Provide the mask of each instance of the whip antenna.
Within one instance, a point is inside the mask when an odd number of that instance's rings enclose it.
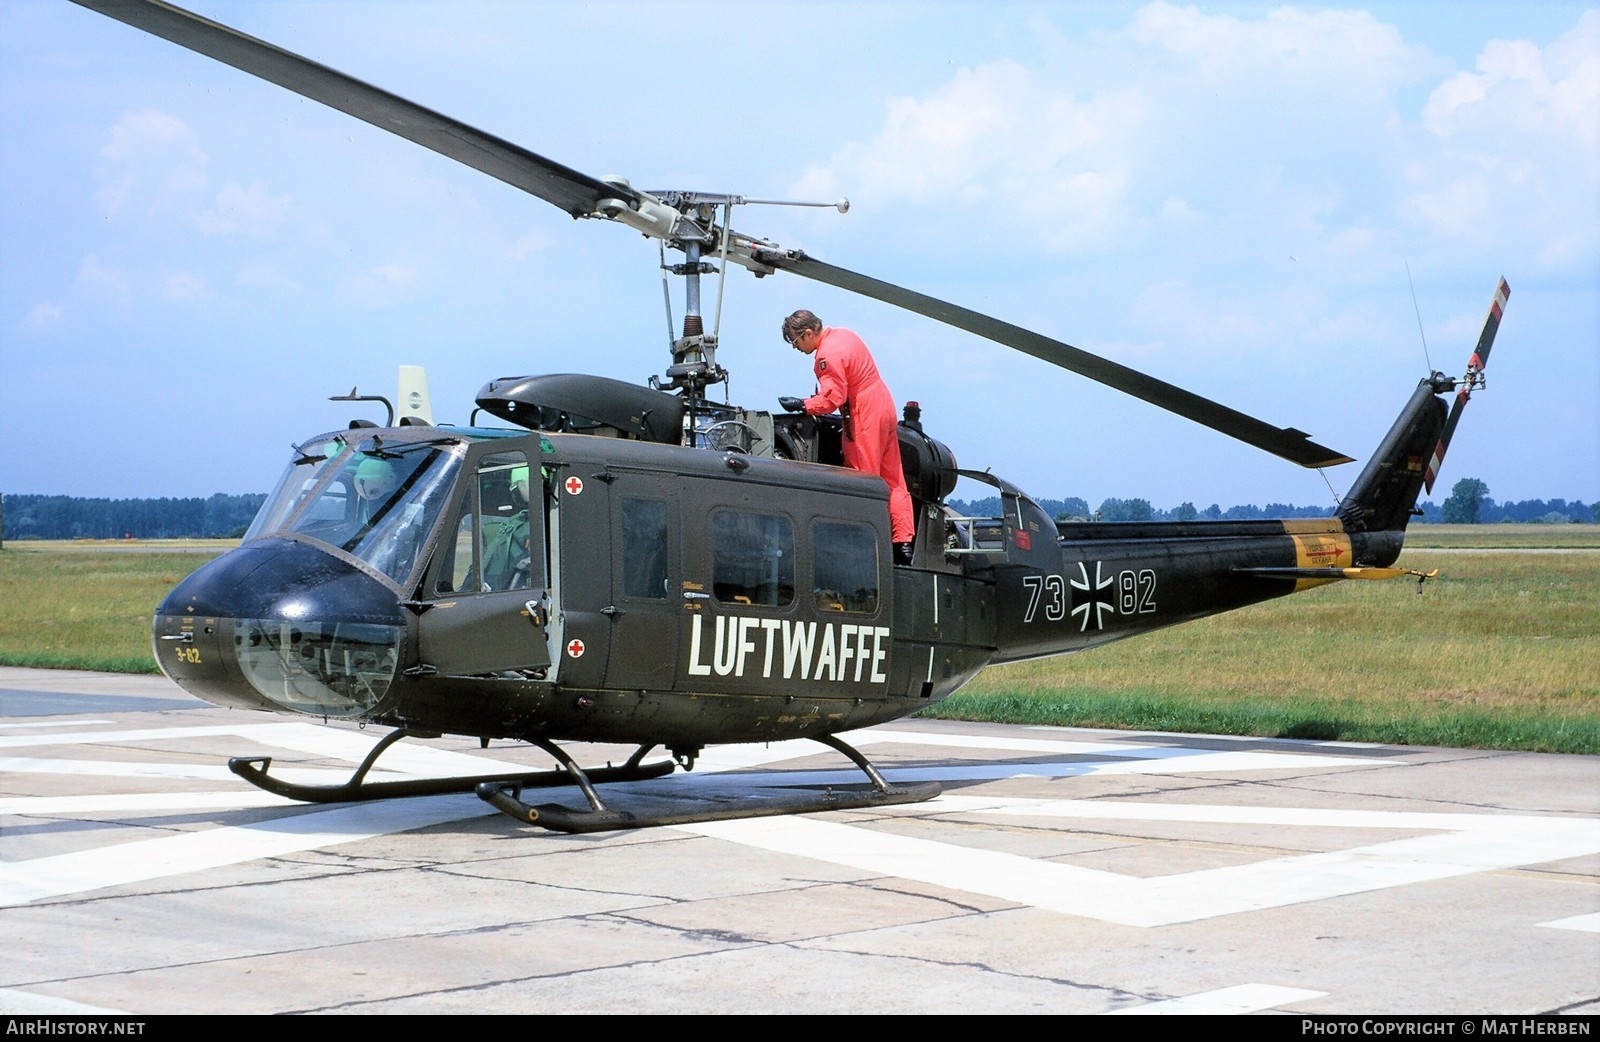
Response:
[[[1414,307],[1425,356],[1425,363],[1429,371],[1433,371],[1427,345],[1418,303],[1413,284],[1408,262],[1405,262],[1405,266]]]

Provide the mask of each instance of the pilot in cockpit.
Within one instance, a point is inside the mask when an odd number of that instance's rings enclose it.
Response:
[[[522,589],[531,586],[531,562],[529,510],[529,487],[530,467],[522,464],[509,470],[509,491],[513,512],[510,516],[485,522],[484,565],[484,582],[490,590]]]
[[[368,524],[383,510],[390,495],[397,485],[397,479],[393,465],[386,460],[375,458],[368,458],[361,461],[355,471],[353,483],[357,501],[357,520],[364,525]]]

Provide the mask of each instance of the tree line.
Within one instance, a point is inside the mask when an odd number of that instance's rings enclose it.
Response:
[[[1490,496],[1488,485],[1477,478],[1463,478],[1453,486],[1450,496],[1440,505],[1427,500],[1418,505],[1423,523],[1595,523],[1600,502],[1592,504],[1561,499],[1537,499],[1498,503]],[[1334,512],[1332,506],[1300,506],[1279,503],[1234,505],[1224,509],[1217,503],[1200,509],[1188,501],[1172,509],[1155,508],[1147,499],[1106,498],[1095,510],[1081,497],[1039,500],[1040,504],[1055,520],[1147,521],[1244,520],[1274,518],[1328,517]],[[950,500],[949,505],[964,516],[981,517],[999,516],[1002,510],[998,496],[974,500]]]
[[[236,538],[242,536],[266,498],[264,494],[231,495],[219,493],[205,498],[114,499],[43,495],[7,494],[0,503],[0,538],[13,540],[36,539],[93,539]]]
[[[243,535],[265,499],[265,494],[217,494],[204,498],[117,499],[7,494],[0,502],[0,539],[88,539],[237,538]],[[1106,498],[1093,510],[1081,496],[1038,501],[1057,520],[1152,521],[1241,520],[1268,518],[1327,517],[1334,511],[1328,506],[1301,506],[1279,503],[1197,507],[1188,501],[1170,509],[1158,509],[1144,498]],[[1499,503],[1491,497],[1488,485],[1477,478],[1463,478],[1453,486],[1450,496],[1437,505],[1428,500],[1420,504],[1421,521],[1429,523],[1596,523],[1599,504],[1538,499]],[[983,517],[1000,516],[1001,508],[998,496],[975,500],[950,500],[950,507],[966,516]]]
[[[1569,502],[1562,499],[1538,500],[1498,503],[1491,497],[1488,485],[1477,478],[1463,478],[1453,486],[1451,494],[1438,510],[1437,520],[1443,523],[1592,523],[1600,519],[1600,502],[1586,505],[1581,502]]]

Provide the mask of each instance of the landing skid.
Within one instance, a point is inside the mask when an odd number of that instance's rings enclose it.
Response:
[[[923,802],[942,792],[937,781],[900,786],[890,785],[862,754],[831,734],[813,739],[842,753],[868,776],[872,790],[822,790],[772,797],[731,800],[718,805],[684,804],[661,813],[643,814],[607,808],[591,783],[605,780],[599,771],[586,772],[555,746],[544,746],[567,769],[566,783],[579,785],[591,807],[587,810],[576,810],[557,804],[530,805],[521,800],[522,783],[515,779],[490,780],[476,786],[479,797],[515,820],[564,833],[585,833],[747,818],[874,807]]]
[[[414,733],[401,727],[380,740],[347,782],[337,785],[302,785],[269,776],[271,757],[232,757],[227,764],[233,773],[261,789],[296,801],[314,803],[358,802],[385,799],[471,792],[488,783],[530,788],[572,785],[571,768],[538,772],[509,778],[504,774],[458,777],[367,782],[365,777],[379,756],[392,745]],[[598,768],[589,772],[590,779],[601,782],[650,780],[672,773],[676,765],[669,760],[647,765],[640,763],[653,746],[642,746],[623,766]],[[565,765],[571,760],[553,744],[540,741],[535,743]]]

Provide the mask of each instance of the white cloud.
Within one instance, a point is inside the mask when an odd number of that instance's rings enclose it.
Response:
[[[1472,72],[1457,72],[1432,91],[1421,118],[1434,143],[1410,169],[1413,186],[1407,205],[1441,241],[1497,244],[1509,254],[1508,262],[1554,267],[1595,262],[1595,228],[1600,225],[1600,10],[1591,10],[1565,35],[1543,50],[1529,41],[1496,40],[1486,43]]]
[[[24,321],[25,327],[36,332],[43,332],[60,326],[63,318],[63,309],[53,301],[41,301],[30,310]]]
[[[337,291],[338,298],[361,307],[378,309],[390,306],[402,298],[406,290],[418,283],[419,273],[414,266],[396,263],[373,266],[361,274],[341,283]]]
[[[76,286],[97,295],[125,298],[129,293],[131,288],[126,273],[119,268],[104,261],[96,254],[91,254],[84,257],[80,263],[76,276]]]
[[[1398,176],[1404,123],[1395,114],[1396,93],[1440,63],[1366,12],[1278,9],[1249,21],[1159,3],[1141,8],[1125,30],[1082,36],[1040,32],[1047,45],[1042,54],[964,68],[925,96],[892,101],[874,138],[841,148],[823,165],[809,170],[794,191],[805,197],[830,198],[845,186],[881,207],[916,208],[936,228],[940,215],[930,205],[989,215],[998,238],[1011,247],[1053,254],[1123,252],[1182,228],[1232,244],[1263,228],[1329,234],[1374,205],[1361,180]]]
[[[101,149],[100,185],[95,201],[108,217],[158,215],[176,209],[186,211],[192,207],[195,194],[205,189],[207,159],[187,125],[181,120],[151,108],[126,113],[112,129],[109,140]]]
[[[291,210],[291,198],[287,195],[272,195],[264,183],[256,180],[247,187],[231,182],[224,185],[215,198],[215,209],[198,212],[196,218],[198,229],[205,235],[220,235],[241,234],[254,238],[270,238],[277,230]]]
[[[1140,99],[1132,92],[1103,92],[1082,100],[1041,74],[1008,60],[958,71],[946,85],[924,99],[898,98],[888,104],[882,129],[874,140],[842,148],[826,165],[809,169],[792,191],[800,198],[832,198],[841,195],[840,184],[885,205],[922,208],[934,224],[939,214],[926,207],[946,206],[1004,213],[1029,228],[1036,241],[1051,251],[1073,251],[1104,243],[1128,218],[1124,201],[1128,183],[1125,137],[1141,122]]]
[[[1210,350],[1220,350],[1230,357],[1236,355],[1240,345],[1258,340],[1267,330],[1263,316],[1253,310],[1231,307],[1229,302],[1199,295],[1186,282],[1170,281],[1147,286],[1137,295],[1131,318],[1188,349],[1204,347]]]
[[[300,293],[302,286],[298,280],[286,274],[274,264],[266,261],[256,260],[242,266],[235,274],[235,282],[241,286],[266,289],[279,295],[290,296]]]
[[[207,153],[199,146],[195,133],[183,120],[151,108],[125,114],[114,126],[102,150],[96,201],[103,214],[114,220],[131,220],[147,226],[191,228],[208,237],[238,235],[260,239],[273,237],[293,210],[291,196],[272,193],[264,182],[253,181],[247,185],[229,180],[213,193]]]
[[[192,303],[208,299],[212,296],[209,286],[204,278],[191,272],[171,272],[159,279],[159,292],[164,298],[181,303]]]
[[[507,257],[514,261],[524,261],[536,254],[547,250],[551,244],[551,237],[548,232],[541,230],[534,230],[511,244],[506,251]]]
[[[1348,97],[1354,94],[1381,101],[1398,86],[1414,77],[1421,50],[1406,45],[1398,30],[1359,10],[1303,10],[1286,6],[1268,11],[1261,19],[1248,21],[1159,2],[1139,10],[1128,33],[1131,40],[1180,59],[1174,66],[1195,81],[1234,85],[1260,77],[1263,90],[1291,87],[1301,92],[1317,91]]]
[[[1164,221],[1169,221],[1181,224],[1190,224],[1203,219],[1203,215],[1195,210],[1186,199],[1175,196],[1170,196],[1160,204],[1159,217]]]
[[[153,152],[181,151],[198,163],[205,163],[205,156],[193,142],[192,133],[182,120],[154,109],[142,109],[125,114],[112,130],[111,138],[101,149],[102,158],[115,163],[133,162]]]

